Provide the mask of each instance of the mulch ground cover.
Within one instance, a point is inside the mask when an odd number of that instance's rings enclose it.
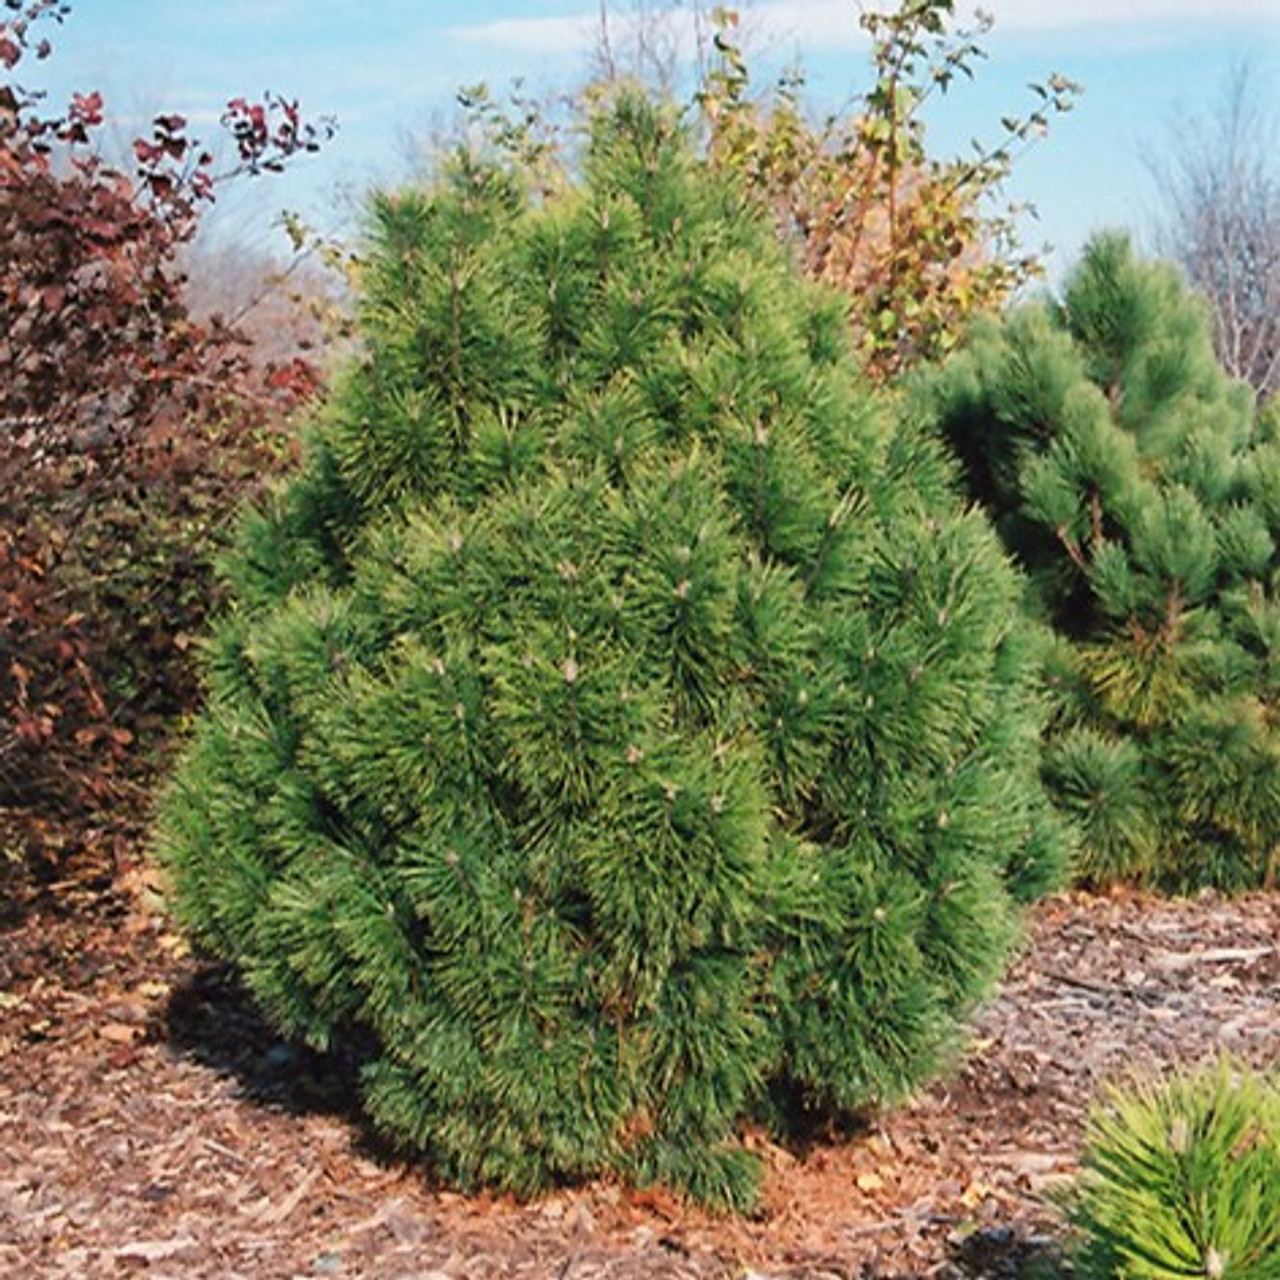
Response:
[[[1074,1170],[1085,1113],[1103,1086],[1133,1071],[1206,1060],[1225,1050],[1257,1066],[1271,1066],[1280,1052],[1280,893],[1167,901],[1132,893],[1054,896],[1032,911],[1022,952],[999,991],[975,1020],[967,1053],[951,1074],[902,1108],[790,1149],[754,1137],[768,1167],[762,1205],[752,1218],[717,1219],[672,1197],[599,1182],[526,1203],[498,1197],[465,1198],[434,1185],[428,1171],[380,1148],[353,1108],[353,1063],[285,1045],[259,1020],[226,971],[191,954],[172,928],[148,871],[138,868],[95,883],[77,879],[7,900],[0,924],[0,1275],[18,1277],[369,1277],[422,1280],[555,1277],[571,1280],[748,1278],[1055,1276],[1063,1273],[1063,1227],[1052,1197]]]

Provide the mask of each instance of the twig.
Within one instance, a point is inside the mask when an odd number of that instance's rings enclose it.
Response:
[[[1039,971],[1045,977],[1060,984],[1107,997],[1122,997],[1146,1001],[1154,998],[1154,993],[1137,988],[1100,983],[1055,970],[1044,968]]]
[[[1176,971],[1199,964],[1234,963],[1250,962],[1273,954],[1276,949],[1273,945],[1247,948],[1213,948],[1200,951],[1180,952],[1166,952],[1154,959],[1154,964],[1163,969]]]
[[[323,1172],[321,1168],[313,1168],[301,1180],[290,1194],[277,1206],[257,1215],[256,1221],[261,1225],[278,1225],[290,1216],[311,1190]]]
[[[218,1154],[230,1159],[243,1167],[250,1167],[251,1162],[238,1152],[211,1138],[205,1136],[202,1140],[202,1145]]]

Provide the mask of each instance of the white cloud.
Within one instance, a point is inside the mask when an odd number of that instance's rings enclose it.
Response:
[[[461,41],[541,54],[573,54],[592,48],[599,27],[590,15],[577,17],[529,18],[500,20],[449,28],[448,35]]]
[[[1278,20],[1277,0],[1119,0],[991,0],[984,7],[996,17],[997,28],[1011,30],[1048,30],[1085,26],[1141,26],[1153,23],[1210,20],[1221,23],[1239,20]]]
[[[599,12],[584,12],[579,15],[542,18],[514,18],[452,27],[448,34],[461,41],[540,54],[573,55],[596,48],[600,35]],[[850,37],[857,27],[856,12],[847,0],[802,0],[798,3],[770,3],[752,5],[743,22],[753,36],[827,38],[835,31]],[[660,24],[665,37],[693,47],[697,35],[694,16],[687,7],[651,11],[650,21]],[[622,11],[610,15],[608,28],[611,41],[624,45],[634,35],[638,19]]]
[[[1100,29],[1195,21],[1223,23],[1236,20],[1278,22],[1277,0],[990,0],[976,4],[969,0],[960,6],[962,21],[971,22],[975,7],[993,14],[999,32],[1062,30],[1085,27]],[[865,40],[857,19],[863,6],[854,0],[763,0],[742,5],[744,30],[751,45],[764,41],[833,49],[852,48]],[[595,47],[599,32],[598,14],[585,10],[579,15],[542,18],[518,18],[452,27],[449,34],[460,41],[544,55],[576,55]],[[694,44],[693,19],[687,6],[656,15],[682,43]],[[611,32],[623,42],[632,23],[624,13],[611,18]]]

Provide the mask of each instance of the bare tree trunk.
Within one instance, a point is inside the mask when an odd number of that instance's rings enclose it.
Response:
[[[612,49],[610,30],[608,6],[607,0],[599,0],[599,17],[597,55],[601,64],[603,77],[612,83],[617,77],[617,69]]]

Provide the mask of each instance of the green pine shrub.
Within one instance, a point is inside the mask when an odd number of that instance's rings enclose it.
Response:
[[[1067,1194],[1071,1217],[1079,1230],[1078,1263],[1085,1277],[1172,1280],[1182,1277],[1212,1277],[1221,1280],[1273,1280],[1280,1275],[1280,1089],[1274,1079],[1235,1068],[1224,1058],[1214,1068],[1112,1090],[1091,1116],[1079,1183]]]
[[[1044,765],[1056,797],[1082,830],[1079,876],[1086,881],[1139,880],[1178,890],[1208,885],[1234,889],[1274,882],[1280,845],[1280,741],[1276,734],[1280,515],[1280,443],[1274,418],[1258,411],[1249,387],[1229,380],[1215,361],[1206,306],[1185,288],[1173,267],[1139,262],[1122,236],[1100,236],[1090,245],[1057,303],[1034,303],[978,325],[965,352],[924,382],[927,412],[961,459],[971,495],[989,510],[1007,546],[1029,573],[1034,607],[1058,637],[1049,664],[1057,707]]]
[[[208,647],[209,704],[163,804],[158,846],[183,920],[207,947],[232,961],[275,1025],[314,1044],[370,1042],[363,1097],[375,1124],[459,1186],[494,1185],[525,1192],[604,1171],[679,1186],[714,1204],[748,1201],[757,1170],[735,1139],[741,1122],[762,1116],[780,1125],[901,1096],[949,1051],[956,1022],[998,975],[1016,928],[1016,909],[1061,870],[1065,841],[1037,777],[1040,641],[1019,612],[1020,581],[981,514],[961,509],[940,450],[859,385],[839,300],[798,278],[751,202],[697,161],[675,121],[637,97],[624,97],[594,120],[583,180],[554,199],[527,200],[517,175],[462,154],[438,187],[376,197],[363,278],[362,352],[319,417],[303,473],[249,521],[225,567],[232,601]]]

